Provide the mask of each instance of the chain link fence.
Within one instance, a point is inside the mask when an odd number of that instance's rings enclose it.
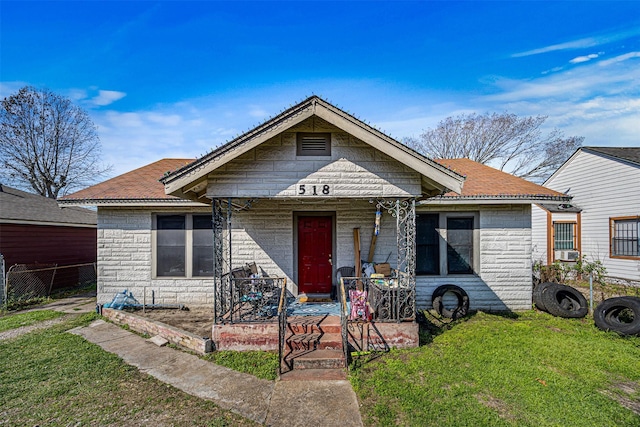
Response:
[[[16,264],[10,267],[3,276],[4,288],[0,305],[5,306],[12,303],[43,297],[47,297],[60,290],[80,288],[96,282],[96,263],[91,263],[60,266],[53,264]]]

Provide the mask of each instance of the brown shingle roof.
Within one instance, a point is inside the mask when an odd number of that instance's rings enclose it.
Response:
[[[158,181],[166,172],[173,171],[194,161],[194,159],[163,159],[79,191],[65,196],[59,199],[60,202],[85,201],[177,201],[182,200],[164,193],[164,185]]]
[[[183,200],[176,197],[165,194],[164,187],[159,180],[166,172],[180,168],[194,160],[191,159],[163,159],[85,189],[61,198],[60,202],[130,202],[166,201],[171,202],[179,202]],[[452,192],[445,194],[444,198],[472,199],[477,198],[494,199],[515,198],[568,199],[565,195],[468,159],[438,159],[436,162],[466,177],[461,196]]]
[[[461,194],[451,192],[444,195],[444,197],[467,198],[528,198],[532,197],[556,199],[557,198],[569,198],[566,195],[488,166],[465,158],[459,159],[436,159],[437,162],[465,176],[466,180]]]
[[[3,185],[2,184],[0,192],[0,222],[27,223],[33,224],[40,223],[66,225],[89,226],[95,227],[97,223],[97,214],[95,211],[78,207],[60,207],[55,199],[44,197],[40,195],[26,192]]]

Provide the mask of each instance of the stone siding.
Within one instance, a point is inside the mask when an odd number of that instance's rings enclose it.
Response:
[[[531,309],[532,304],[531,233],[531,205],[487,205],[457,207],[437,206],[437,212],[479,212],[480,226],[479,245],[479,275],[417,276],[417,308],[431,308],[431,294],[439,285],[452,284],[462,287],[470,296],[470,309],[494,311]],[[433,205],[429,210],[435,212]]]
[[[296,132],[286,132],[275,136],[258,147],[239,156],[227,164],[219,167],[215,172],[209,175],[207,193],[209,198],[242,197],[255,197],[316,199],[325,198],[406,197],[421,195],[421,179],[419,173],[352,136],[334,127],[331,136],[331,156],[296,156]],[[305,187],[303,195],[301,189],[301,184]]]
[[[98,212],[98,244],[97,257],[98,279],[98,303],[103,304],[111,301],[116,294],[127,289],[142,304],[146,290],[147,304],[151,304],[153,294],[155,304],[182,304],[194,306],[213,306],[213,280],[209,278],[152,278],[153,265],[152,234],[152,214],[157,213],[208,213],[209,211],[198,210],[142,209],[101,208]]]

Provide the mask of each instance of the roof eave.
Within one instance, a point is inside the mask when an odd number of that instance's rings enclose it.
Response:
[[[65,200],[58,200],[58,205],[71,206],[76,206],[81,207],[86,206],[105,207],[103,206],[116,207],[163,207],[174,206],[199,207],[210,206],[206,203],[201,203],[183,199],[67,199]]]
[[[532,204],[536,203],[557,204],[563,204],[571,201],[571,196],[552,196],[530,195],[488,195],[486,196],[437,196],[419,201],[417,205],[448,205],[455,204],[459,205],[470,204],[484,204],[488,205],[503,204]]]

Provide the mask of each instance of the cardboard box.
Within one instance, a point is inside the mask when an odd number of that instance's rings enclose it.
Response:
[[[388,263],[379,263],[381,264],[376,264],[374,267],[376,273],[378,274],[382,274],[386,277],[390,276],[391,275],[391,271],[390,264]]]

